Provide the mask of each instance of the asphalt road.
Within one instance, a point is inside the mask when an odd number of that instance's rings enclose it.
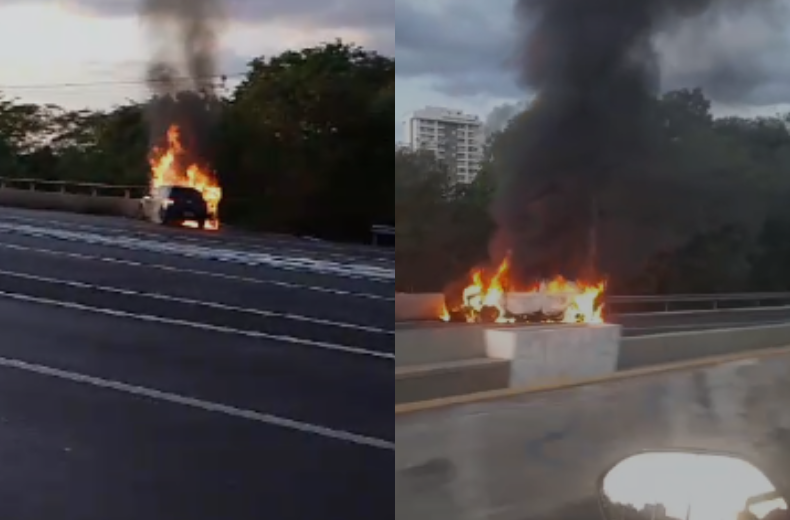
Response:
[[[0,517],[18,520],[118,520],[375,519],[393,514],[394,419],[392,414],[394,349],[393,308],[395,266],[393,252],[284,237],[162,229],[143,223],[106,218],[0,209]]]

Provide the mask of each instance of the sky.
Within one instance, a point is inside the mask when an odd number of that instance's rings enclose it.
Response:
[[[517,44],[528,32],[516,25],[512,0],[395,0],[396,114],[396,142],[400,137],[400,121],[410,112],[428,105],[456,108],[485,118],[494,112],[494,120],[513,112],[513,106],[527,102],[535,94],[520,87],[517,80],[519,67]],[[715,7],[704,14],[682,24],[664,28],[656,34],[654,41],[659,57],[662,89],[700,86],[713,101],[716,114],[770,115],[790,109],[790,4],[790,0],[762,0],[758,2],[729,2],[725,0],[709,0]]]
[[[0,94],[30,102],[53,103],[69,108],[108,108],[129,99],[144,99],[148,92],[142,84],[151,47],[151,38],[138,15],[142,0],[0,0]],[[219,39],[220,73],[230,76],[245,72],[247,63],[254,57],[272,55],[290,48],[299,48],[339,39],[390,55],[394,54],[393,8],[390,0],[224,0],[225,17]]]

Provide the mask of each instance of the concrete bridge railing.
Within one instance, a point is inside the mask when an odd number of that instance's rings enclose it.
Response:
[[[141,185],[121,185],[101,183],[77,182],[54,180],[46,180],[30,178],[22,178],[0,177],[0,189],[19,190],[39,192],[95,196],[133,198],[140,198],[148,191],[148,187]]]
[[[147,190],[146,186],[114,185],[95,183],[83,183],[34,179],[0,177],[0,205],[18,208],[60,211],[77,213],[119,216],[134,218],[139,217],[139,200]]]

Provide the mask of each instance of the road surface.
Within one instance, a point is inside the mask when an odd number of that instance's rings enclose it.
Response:
[[[0,213],[0,517],[18,520],[146,520],[374,519],[391,515],[393,499],[394,421],[392,413],[394,337],[393,326],[394,260],[392,252],[288,238],[160,229],[143,223],[104,218],[2,209]]]

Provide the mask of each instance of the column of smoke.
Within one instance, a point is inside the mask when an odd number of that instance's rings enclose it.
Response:
[[[491,212],[499,229],[491,248],[495,261],[510,249],[514,276],[522,280],[559,275],[574,278],[589,276],[595,265],[595,239],[591,229],[596,226],[598,198],[609,184],[622,175],[640,176],[640,162],[650,159],[651,139],[647,124],[659,85],[660,75],[654,41],[656,33],[712,9],[742,9],[735,0],[517,0],[516,13],[523,39],[520,46],[519,71],[524,87],[538,94],[527,115],[519,119],[515,127],[515,140],[506,150],[498,188]],[[622,244],[617,254],[628,254],[628,244]]]
[[[211,133],[215,122],[214,103],[219,76],[218,63],[218,38],[224,22],[224,10],[221,0],[143,0],[140,15],[148,31],[153,47],[147,70],[147,84],[154,97],[148,108],[152,146],[159,146],[164,142],[167,130],[174,123],[181,129],[181,140],[187,155],[181,159],[192,164],[209,165],[211,153]]]

